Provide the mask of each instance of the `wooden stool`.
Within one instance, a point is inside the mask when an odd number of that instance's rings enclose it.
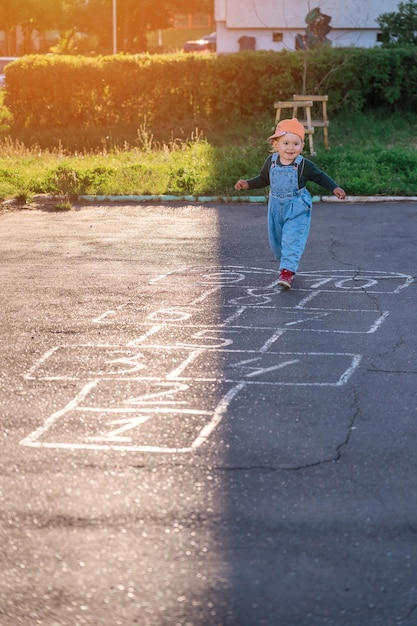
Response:
[[[313,139],[314,130],[311,117],[311,109],[313,105],[313,101],[310,96],[306,96],[300,99],[289,101],[278,101],[274,103],[274,107],[276,110],[276,123],[280,122],[282,109],[292,109],[292,115],[298,119],[298,109],[300,108],[304,109],[304,121],[301,120],[304,125],[306,135],[308,135],[310,155],[314,156],[316,154],[314,150]]]
[[[324,146],[326,150],[329,150],[328,132],[329,122],[327,115],[327,109],[328,95],[318,95],[314,96],[306,95],[293,95],[294,102],[303,102],[306,100],[312,101],[313,105],[316,103],[321,104],[321,119],[311,119],[311,109],[310,112],[310,118],[306,118],[305,123],[310,122],[313,128],[316,127],[323,128],[323,134]]]

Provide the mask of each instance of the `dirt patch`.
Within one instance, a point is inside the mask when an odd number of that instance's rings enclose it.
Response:
[[[60,211],[71,210],[68,208],[59,208],[59,204],[63,199],[45,195],[36,195],[28,202],[24,202],[18,199],[6,200],[0,203],[0,215],[5,213],[14,212],[22,210],[29,210],[27,209],[46,211]]]

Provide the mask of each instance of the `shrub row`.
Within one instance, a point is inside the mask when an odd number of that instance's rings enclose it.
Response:
[[[12,115],[15,128],[49,128],[99,125],[124,123],[139,124],[145,118],[150,125],[195,120],[222,119],[226,121],[272,111],[274,100],[291,98],[293,93],[302,93],[304,63],[307,63],[307,94],[328,94],[330,113],[343,110],[357,111],[384,106],[389,110],[417,110],[417,48],[401,49],[326,48],[307,52],[271,51],[246,52],[230,55],[121,55],[95,58],[51,55],[24,57],[6,68],[6,92],[5,103]]]

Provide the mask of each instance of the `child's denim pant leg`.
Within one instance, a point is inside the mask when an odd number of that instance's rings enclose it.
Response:
[[[298,269],[300,261],[306,245],[310,229],[311,221],[311,202],[308,206],[301,197],[297,196],[293,200],[285,219],[282,229],[282,252],[280,264],[280,269],[287,269],[295,273]]]
[[[271,196],[269,200],[268,213],[268,237],[270,246],[276,258],[280,263],[279,268],[289,270],[295,273],[298,269],[299,263],[307,242],[309,232],[311,223],[311,195],[304,189],[298,194],[291,197],[280,198]]]
[[[278,262],[280,261],[282,248],[281,246],[282,236],[282,231],[284,220],[284,211],[285,199],[279,198],[274,198],[270,197],[268,207],[268,238],[270,247],[274,255]]]

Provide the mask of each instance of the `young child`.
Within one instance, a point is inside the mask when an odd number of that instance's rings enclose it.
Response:
[[[312,198],[306,187],[307,182],[312,181],[330,191],[341,200],[346,199],[346,192],[324,172],[316,167],[314,163],[300,156],[304,145],[305,128],[296,118],[279,121],[274,134],[267,139],[272,145],[273,153],[266,159],[259,175],[248,180],[238,180],[235,186],[236,190],[261,188],[271,185],[268,206],[268,236],[270,246],[279,263],[280,272],[278,282],[283,288],[290,289],[308,238],[311,220]]]

